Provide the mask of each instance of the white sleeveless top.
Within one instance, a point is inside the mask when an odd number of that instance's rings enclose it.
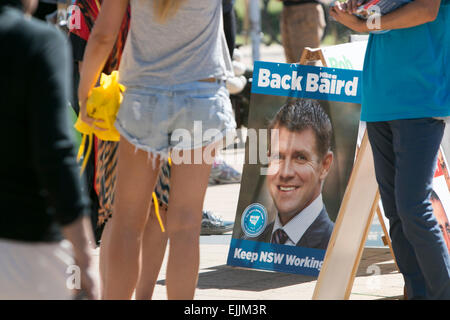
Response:
[[[120,81],[126,86],[138,86],[142,87],[151,86],[165,86],[184,83],[213,77],[222,78],[232,75],[232,66],[223,29],[222,5],[220,0],[186,0],[174,16],[170,17],[163,24],[156,21],[152,0],[131,0],[131,19],[130,28],[120,66]]]

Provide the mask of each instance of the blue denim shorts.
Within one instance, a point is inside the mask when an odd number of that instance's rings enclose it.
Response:
[[[126,91],[116,119],[115,126],[122,136],[137,148],[166,158],[172,149],[187,150],[200,148],[223,139],[227,134],[234,134],[236,126],[228,91],[223,83],[215,82],[197,82],[187,83],[165,87],[128,87]]]

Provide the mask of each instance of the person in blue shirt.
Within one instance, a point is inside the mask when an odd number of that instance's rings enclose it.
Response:
[[[404,277],[407,297],[411,299],[450,299],[450,257],[433,211],[430,199],[432,184],[438,153],[445,127],[444,118],[450,116],[450,74],[447,67],[450,62],[450,0],[415,0],[383,16],[369,24],[352,14],[362,1],[350,0],[343,4],[338,4],[331,8],[330,15],[339,22],[358,32],[391,30],[387,32],[370,33],[363,71],[361,120],[366,121],[368,135],[372,148],[376,176],[385,213],[390,223],[390,234],[397,264]]]

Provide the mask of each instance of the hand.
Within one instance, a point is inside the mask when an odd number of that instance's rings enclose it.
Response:
[[[362,5],[365,1],[366,0],[346,0],[348,1],[342,4],[342,9],[348,13],[351,14],[355,13],[358,7]]]
[[[344,5],[338,2],[337,1],[336,5],[330,8],[330,14],[335,20],[353,30],[357,32],[368,32],[368,29],[366,25],[366,21],[359,18],[355,16],[351,13],[348,13],[348,8],[344,8]],[[348,2],[353,1],[351,0]]]
[[[87,112],[87,106],[86,106],[88,98],[83,98],[79,100],[80,102],[80,111],[79,116],[83,122],[94,128],[95,130],[102,131],[107,131],[107,129],[99,127],[97,124],[102,124],[106,122],[104,120],[92,118]]]

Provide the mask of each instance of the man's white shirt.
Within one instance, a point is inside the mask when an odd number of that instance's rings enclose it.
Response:
[[[312,203],[293,218],[284,226],[280,223],[278,212],[276,215],[272,235],[275,231],[279,229],[283,229],[289,237],[285,244],[285,245],[289,245],[294,246],[298,243],[303,235],[310,226],[316,220],[323,208],[322,194],[319,195]]]

